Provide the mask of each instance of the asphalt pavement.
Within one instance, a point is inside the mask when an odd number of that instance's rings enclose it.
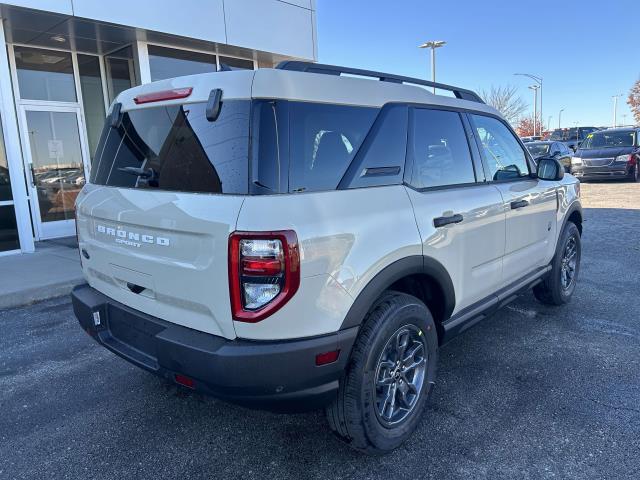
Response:
[[[413,437],[400,449],[384,457],[367,457],[351,450],[330,433],[322,413],[280,415],[244,409],[180,389],[133,366],[94,343],[78,326],[66,297],[0,313],[0,479],[251,478],[290,479],[338,479],[342,478],[533,479],[541,478],[612,479],[640,479],[640,184],[600,183],[583,185],[585,216],[582,268],[574,300],[569,305],[555,309],[538,304],[530,293],[445,346],[440,352],[438,381],[426,416]]]

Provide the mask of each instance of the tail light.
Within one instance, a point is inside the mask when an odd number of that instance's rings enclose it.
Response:
[[[234,320],[253,323],[260,321],[279,310],[297,291],[300,281],[300,261],[297,237],[294,231],[277,231],[273,232],[233,232],[229,240],[229,284],[231,299],[232,315]]]

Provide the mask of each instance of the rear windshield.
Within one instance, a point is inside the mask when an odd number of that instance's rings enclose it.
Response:
[[[215,122],[208,121],[205,114],[206,103],[154,107],[124,112],[119,127],[111,127],[108,121],[104,128],[92,167],[90,183],[115,187],[156,189],[186,192],[246,194],[248,190],[249,129],[251,104],[249,100],[230,100],[224,102],[220,115]]]
[[[632,147],[634,144],[634,131],[615,131],[615,132],[600,131],[588,135],[585,141],[581,144],[580,149],[587,149],[614,148],[619,147]]]
[[[105,125],[92,168],[90,182],[94,184],[125,188],[156,189],[187,192],[236,194],[265,194],[335,190],[356,155],[379,113],[379,108],[274,100],[224,100],[219,117],[213,122],[206,120],[206,103],[145,108],[124,112],[117,128]]]
[[[550,148],[550,144],[534,143],[528,142],[530,143],[526,143],[526,147],[534,158],[546,155],[549,153]]]

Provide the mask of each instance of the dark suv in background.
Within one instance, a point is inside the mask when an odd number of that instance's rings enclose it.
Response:
[[[578,179],[601,178],[626,178],[632,181],[639,182],[640,150],[640,127],[633,128],[619,128],[603,130],[591,133],[587,137],[576,152],[571,162],[571,171]]]
[[[548,141],[558,141],[563,142],[566,146],[574,151],[579,147],[580,143],[586,139],[589,134],[598,130],[598,127],[573,127],[575,128],[555,129],[547,139]]]

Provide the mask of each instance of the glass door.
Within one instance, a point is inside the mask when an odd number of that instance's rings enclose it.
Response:
[[[22,130],[27,138],[23,139],[25,146],[25,165],[28,175],[34,225],[37,231],[37,238],[43,239],[74,235],[75,230],[75,200],[83,186],[88,173],[89,155],[83,132],[82,118],[79,106],[23,105],[20,109]]]

